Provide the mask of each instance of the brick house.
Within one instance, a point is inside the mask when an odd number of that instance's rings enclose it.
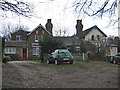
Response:
[[[46,34],[51,35],[50,31],[49,33],[50,29],[46,30],[46,28],[44,28],[41,24],[39,25],[31,32],[20,30],[11,34],[11,38],[10,40],[5,42],[5,48],[4,52],[6,55],[15,54],[19,54],[20,58],[23,59],[30,59],[37,55],[39,55],[40,47],[38,41],[39,43],[39,40],[43,38],[44,34]],[[49,18],[47,23],[46,26],[46,27],[50,27],[48,26],[51,25],[51,21]],[[50,28],[52,28],[51,26]]]
[[[46,24],[45,27],[47,28],[44,28],[41,24],[39,25],[33,30],[31,32],[20,30],[11,34],[11,40],[5,42],[5,54],[9,55],[10,54],[20,54],[18,55],[22,58],[20,59],[30,59],[37,55],[39,55],[40,47],[38,41],[43,38],[45,34],[53,36],[52,33],[53,24],[51,23],[51,19],[48,19]],[[90,40],[88,41],[92,40],[92,41],[96,39],[96,38],[98,39],[102,38],[106,39],[107,35],[102,32],[97,26],[94,26],[83,31],[83,27],[82,20],[77,20],[77,23],[75,27],[76,27],[76,34],[72,36],[66,37],[60,37],[62,36],[56,37],[54,35],[54,38],[58,38],[58,39],[62,40],[67,47],[69,49],[73,43],[75,44],[76,48],[76,50],[80,51],[80,41],[81,39],[86,40]]]

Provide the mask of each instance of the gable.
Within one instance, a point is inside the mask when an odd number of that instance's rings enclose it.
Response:
[[[19,34],[26,34],[31,33],[29,31],[19,30],[15,32],[10,35]]]
[[[84,31],[84,37],[88,35],[89,34],[98,35],[96,34],[106,37],[108,36],[102,31],[101,31],[96,25]]]
[[[11,35],[11,40],[16,40],[16,36],[18,35],[22,35],[24,41],[25,40],[26,40],[28,32],[29,34],[30,32],[22,30],[19,30],[17,31],[12,34]]]
[[[43,31],[48,34],[51,35],[51,33],[47,30],[40,24],[34,29],[33,30],[33,31],[27,35],[29,36],[36,31],[39,31],[42,35],[43,32],[41,31]]]

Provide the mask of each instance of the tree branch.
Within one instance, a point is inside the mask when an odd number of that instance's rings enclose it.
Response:
[[[29,3],[15,0],[12,0],[16,3],[9,2],[11,1],[4,0],[0,0],[0,9],[4,11],[10,11],[15,13],[19,15],[24,15],[22,16],[28,17],[32,11],[32,9],[29,4]]]

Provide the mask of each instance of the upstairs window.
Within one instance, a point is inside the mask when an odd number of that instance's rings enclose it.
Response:
[[[92,34],[91,39],[94,40],[94,35],[93,36]]]
[[[18,41],[22,40],[22,35],[16,35],[16,40]]]
[[[39,32],[37,30],[35,33],[35,42],[38,42],[39,40]]]
[[[101,36],[97,35],[97,40],[100,41],[100,37]]]

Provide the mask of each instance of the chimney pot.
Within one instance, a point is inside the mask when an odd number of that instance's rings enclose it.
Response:
[[[47,19],[47,23],[51,23],[51,19]]]
[[[80,21],[78,18],[77,23],[78,24],[82,24],[82,18]]]

